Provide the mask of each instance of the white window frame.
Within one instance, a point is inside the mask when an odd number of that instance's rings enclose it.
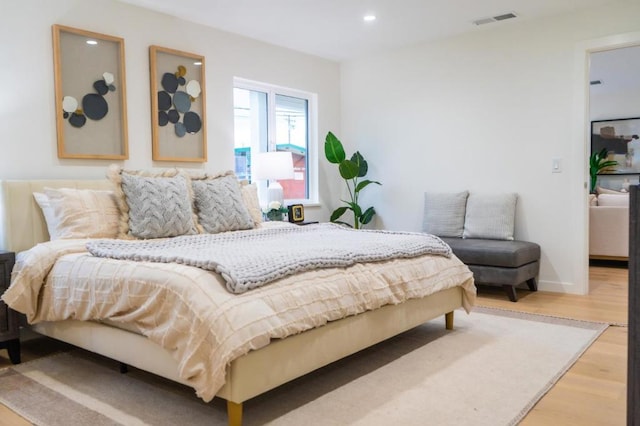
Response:
[[[309,92],[261,82],[246,79],[234,76],[233,87],[237,88],[262,92],[267,94],[267,112],[268,142],[269,150],[275,150],[276,139],[275,134],[276,130],[275,103],[276,94],[299,98],[307,100],[308,111],[308,124],[307,169],[308,194],[308,198],[304,199],[285,199],[285,204],[303,204],[307,206],[319,205],[318,176],[318,167],[319,163],[318,150],[317,101],[317,94]]]

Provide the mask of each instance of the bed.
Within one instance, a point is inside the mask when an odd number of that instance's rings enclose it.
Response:
[[[310,326],[295,330],[281,337],[273,337],[259,344],[249,344],[249,349],[223,365],[223,385],[215,390],[215,396],[226,399],[229,425],[242,425],[242,403],[247,400],[305,374],[440,316],[444,316],[446,329],[453,329],[453,311],[461,307],[469,312],[475,300],[475,289],[471,272],[454,255],[449,258],[428,255],[398,262],[413,261],[414,267],[425,268],[424,264],[437,265],[443,271],[429,272],[430,279],[437,283],[429,295],[417,297],[408,297],[400,303],[387,303],[382,306],[347,315],[343,318],[325,318]],[[79,320],[68,314],[65,320],[42,320],[46,315],[32,313],[32,329],[38,333],[60,340],[172,380],[194,387],[193,369],[185,368],[185,361],[177,359],[176,341],[163,342],[161,337],[154,338],[138,326],[129,326],[122,321],[123,315],[97,320]],[[1,240],[3,248],[17,252],[30,252],[32,248],[50,245],[46,222],[33,194],[47,188],[67,188],[101,190],[113,190],[113,184],[107,180],[32,180],[28,181],[3,181],[1,185],[2,227]],[[278,283],[248,291],[267,294],[282,284]],[[182,265],[161,266],[160,268],[177,268],[184,273],[191,274],[194,267]],[[85,259],[92,256],[87,253],[75,253],[71,255]],[[108,259],[111,263],[128,261]],[[291,285],[299,285],[291,277]],[[208,279],[217,274],[208,272]]]

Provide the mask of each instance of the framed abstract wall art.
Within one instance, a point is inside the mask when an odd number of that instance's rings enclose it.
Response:
[[[591,153],[600,152],[604,149],[607,154],[607,160],[617,161],[617,165],[603,169],[597,174],[613,174],[617,175],[634,174],[640,174],[640,117],[591,121]]]
[[[206,135],[205,60],[203,56],[158,46],[150,46],[151,119],[152,125],[152,150],[153,160],[160,161],[207,162]]]
[[[128,158],[128,153],[124,40],[120,38],[79,29],[53,24],[54,70],[58,158],[119,160]]]

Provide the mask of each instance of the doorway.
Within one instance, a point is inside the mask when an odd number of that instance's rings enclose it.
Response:
[[[637,70],[640,65],[640,32],[624,34],[586,42],[578,47],[576,57],[579,62],[577,69],[582,69],[584,73],[576,76],[585,96],[582,101],[578,95],[576,106],[582,105],[584,121],[580,122],[581,128],[577,133],[582,136],[585,170],[585,185],[586,193],[590,192],[590,183],[588,166],[591,149],[591,121],[635,117],[640,116],[638,108],[638,99],[640,99],[640,83]],[[598,177],[597,186],[618,192],[628,184],[638,184],[638,174]],[[585,259],[583,268],[586,285],[584,294],[590,293],[589,283],[590,203],[585,203]],[[625,223],[617,226],[625,227]]]

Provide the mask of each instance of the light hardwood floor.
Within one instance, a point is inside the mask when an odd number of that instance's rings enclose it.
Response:
[[[520,424],[524,426],[570,425],[591,426],[626,425],[627,326],[628,320],[628,272],[627,268],[590,267],[590,294],[585,296],[518,290],[518,303],[508,302],[501,288],[480,287],[478,305],[577,319],[617,324],[609,327],[529,413]]]
[[[574,425],[587,426],[626,425],[626,371],[627,351],[628,269],[604,267],[590,267],[590,295],[584,296],[518,290],[519,302],[510,303],[501,288],[481,287],[479,291],[478,305],[555,316],[616,324],[608,328],[574,365],[539,402],[521,422],[523,426]],[[23,346],[23,362],[66,348],[64,344],[51,343],[45,348],[27,341]],[[0,404],[0,426],[19,426],[32,424]],[[0,350],[0,368],[10,365],[6,350]]]

